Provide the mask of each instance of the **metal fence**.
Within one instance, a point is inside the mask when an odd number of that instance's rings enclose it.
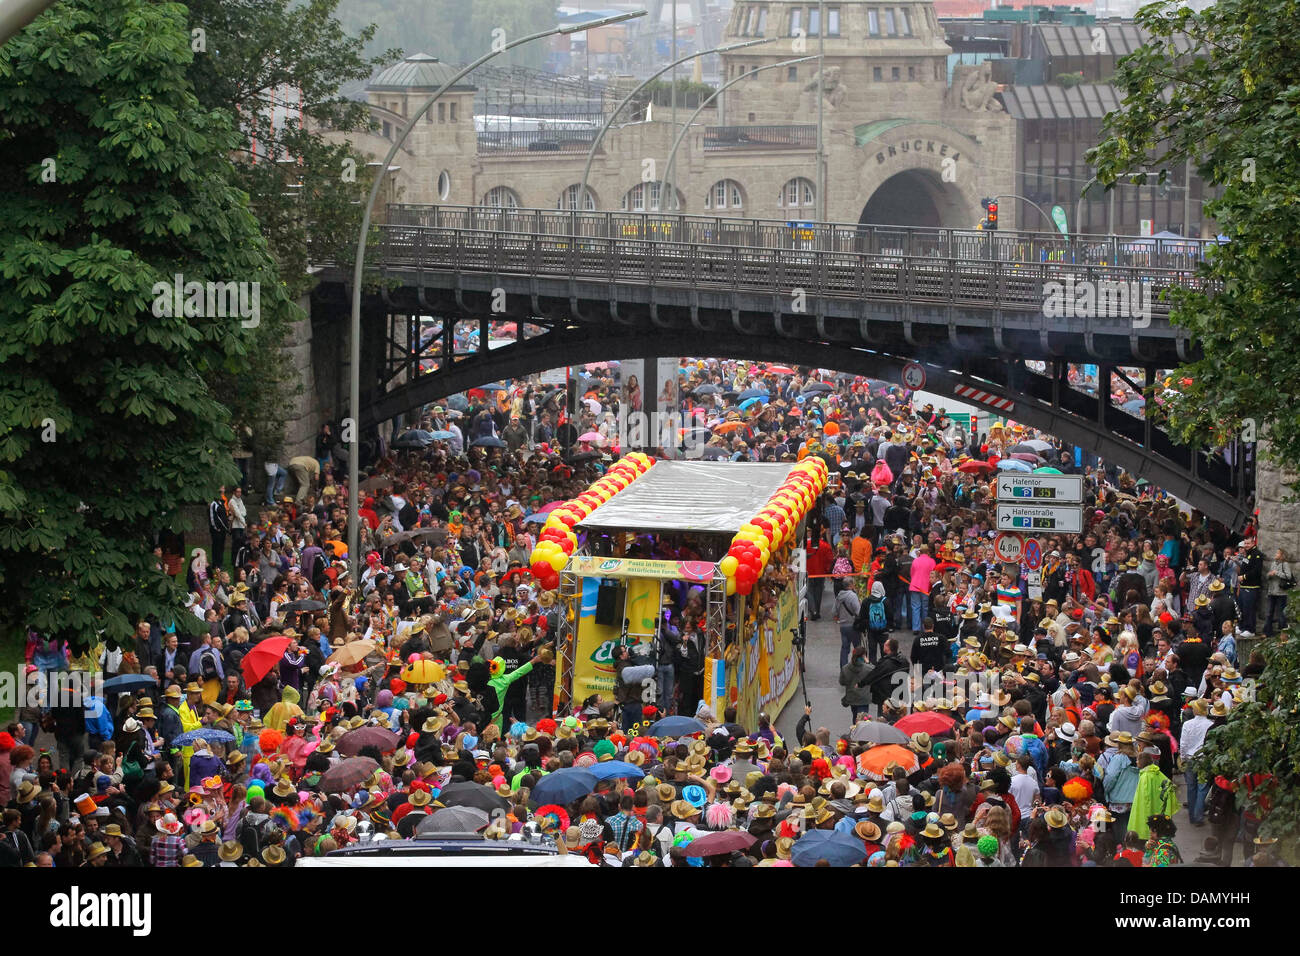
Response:
[[[1158,297],[1163,288],[1200,281],[1181,271],[1140,266],[990,258],[978,239],[949,232],[913,240],[903,248],[882,247],[882,236],[867,233],[856,238],[861,244],[815,250],[795,249],[775,243],[763,245],[676,238],[680,223],[651,217],[610,215],[614,236],[530,228],[593,218],[591,214],[481,209],[469,214],[464,224],[383,225],[376,253],[386,266],[545,276],[573,276],[617,283],[673,285],[783,294],[800,287],[810,295],[862,299],[923,301],[1039,312],[1043,307],[1046,282],[1123,283],[1126,290],[1150,285],[1150,311],[1153,316],[1166,316],[1169,306]]]
[[[529,130],[506,129],[500,130],[481,130],[477,135],[479,151],[487,153],[586,152],[595,138],[595,130],[586,129],[564,130],[551,129]]]
[[[760,148],[808,148],[816,146],[816,125],[747,125],[743,126],[710,126],[705,128],[703,145],[705,150]]]
[[[638,239],[702,246],[718,246],[864,254],[893,265],[907,258],[1035,264],[1064,269],[1071,266],[1115,266],[1172,273],[1192,284],[1193,274],[1214,240],[1136,239],[1124,236],[1084,236],[1073,242],[1056,232],[990,231],[771,220],[629,212],[570,212],[541,209],[503,209],[475,206],[389,204],[388,223],[462,230],[480,230],[540,236],[606,239]]]

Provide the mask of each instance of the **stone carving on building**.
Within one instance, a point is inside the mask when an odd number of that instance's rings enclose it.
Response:
[[[975,112],[987,111],[998,112],[1003,110],[1003,106],[995,97],[999,85],[992,80],[992,67],[990,61],[986,60],[976,65],[958,65],[954,67],[953,80],[949,90],[946,105],[954,108],[959,107],[965,110]]]
[[[833,66],[826,69],[824,80],[820,79],[820,71],[814,75],[812,79],[803,89],[810,94],[809,101],[811,110],[816,110],[816,92],[820,80],[823,85],[823,95],[826,110],[833,111],[843,104],[847,91],[840,78],[840,67]]]

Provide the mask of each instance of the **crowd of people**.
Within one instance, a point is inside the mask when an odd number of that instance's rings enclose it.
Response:
[[[565,392],[523,382],[499,392],[474,391],[429,409],[418,424],[431,438],[412,450],[377,447],[361,486],[361,575],[347,571],[346,473],[328,430],[310,455],[268,468],[264,497],[252,486],[223,489],[207,506],[211,548],[187,551],[181,538],[159,538],[157,562],[187,581],[186,620],[142,620],[128,644],[75,646],[31,631],[25,665],[56,706],[24,706],[0,735],[1,864],[47,866],[284,866],[352,844],[424,834],[444,810],[492,840],[539,836],[598,865],[1161,866],[1179,862],[1282,864],[1267,824],[1269,777],[1230,780],[1199,773],[1192,759],[1263,672],[1256,636],[1279,632],[1294,579],[1285,553],[1261,554],[1253,525],[1230,534],[1116,468],[1011,422],[972,430],[883,382],[739,362],[687,361],[679,378],[680,411],[707,424],[702,457],[736,461],[827,460],[833,482],[807,521],[808,620],[831,615],[840,628],[843,728],[812,727],[810,712],[787,741],[764,714],[752,728],[700,701],[700,646],[671,645],[655,701],[618,688],[613,696],[557,704],[554,648],[562,606],[529,572],[543,510],[584,490],[614,458],[622,389],[611,367],[585,378],[576,414],[565,408]],[[1014,457],[1085,479],[1085,534],[1043,536],[1041,569],[1003,564],[993,551],[994,477]],[[72,670],[106,678],[103,707],[59,706],[52,690]],[[1203,844],[1193,860],[1180,850],[1174,818],[1184,804]],[[1247,807],[1241,792],[1265,794]]]

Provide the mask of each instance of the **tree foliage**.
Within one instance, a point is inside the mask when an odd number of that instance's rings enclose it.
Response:
[[[84,646],[99,631],[112,641],[126,639],[140,617],[174,620],[182,596],[151,555],[150,536],[160,525],[180,528],[180,510],[237,477],[230,454],[233,437],[228,410],[206,382],[219,373],[237,376],[247,368],[251,320],[205,307],[200,315],[162,315],[155,284],[182,281],[258,283],[261,322],[286,322],[293,308],[230,160],[242,143],[231,112],[203,106],[192,85],[191,25],[185,7],[146,0],[63,0],[0,49],[0,174],[10,186],[0,198],[0,398],[0,584],[7,631],[29,626]]]
[[[1219,196],[1203,210],[1231,240],[1213,253],[1199,273],[1209,288],[1174,293],[1173,321],[1190,330],[1204,357],[1178,370],[1182,385],[1168,412],[1174,432],[1183,442],[1223,444],[1250,428],[1269,439],[1269,454],[1287,469],[1300,469],[1300,320],[1300,246],[1300,151],[1300,37],[1294,29],[1300,7],[1294,0],[1222,0],[1198,13],[1166,2],[1145,7],[1136,17],[1150,41],[1120,63],[1114,82],[1123,93],[1123,107],[1108,120],[1109,138],[1089,155],[1106,185],[1137,169],[1149,169],[1160,179],[1188,159]],[[1245,798],[1245,806],[1259,812],[1261,795],[1273,802],[1262,828],[1294,848],[1300,835],[1300,648],[1294,625],[1288,635],[1264,643],[1266,669],[1251,700],[1233,709],[1226,725],[1210,734],[1201,758],[1203,771],[1236,779],[1251,773],[1269,774],[1270,784]]]

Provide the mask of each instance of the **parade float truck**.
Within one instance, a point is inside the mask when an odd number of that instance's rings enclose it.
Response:
[[[695,598],[704,662],[702,696],[720,719],[724,706],[735,705],[740,724],[754,727],[760,711],[775,720],[800,683],[799,658],[805,603],[804,521],[827,482],[825,463],[815,457],[796,464],[662,461],[634,452],[612,466],[588,491],[552,510],[532,557],[532,570],[544,589],[557,591],[561,606],[556,648],[555,707],[582,701],[595,693],[610,700],[615,690],[614,652],[620,644],[643,649],[638,660],[657,661],[658,633],[665,612],[671,625],[682,627],[684,610]],[[653,702],[657,692],[651,680],[643,687],[644,699]],[[693,714],[695,702],[686,702],[682,708]]]

